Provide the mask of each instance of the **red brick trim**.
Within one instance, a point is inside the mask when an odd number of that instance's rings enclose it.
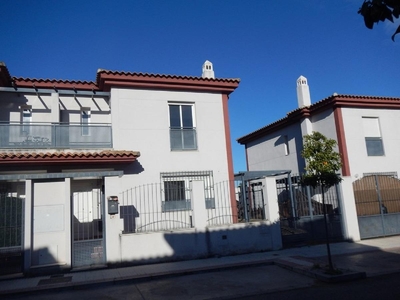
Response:
[[[234,178],[234,172],[232,152],[231,142],[230,129],[229,115],[228,104],[228,94],[222,94],[223,118],[224,116],[225,139],[226,145],[228,173],[230,188],[231,208],[232,210],[233,222],[236,223],[238,222],[238,214],[237,209],[235,189]]]
[[[336,128],[336,131],[338,142],[339,153],[341,154],[342,162],[342,175],[345,176],[349,176],[351,175],[350,170],[348,154],[344,127],[342,115],[342,111],[340,107],[336,107],[334,110],[334,116]]]

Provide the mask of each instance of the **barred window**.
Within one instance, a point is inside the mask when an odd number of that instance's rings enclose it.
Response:
[[[204,184],[205,201],[205,205],[207,209],[215,208],[213,173],[212,171],[186,171],[182,172],[167,172],[161,173],[161,180],[163,188],[162,195],[163,199],[162,204],[162,209],[164,212],[178,210],[191,210],[191,197],[190,182],[193,180],[202,180]]]

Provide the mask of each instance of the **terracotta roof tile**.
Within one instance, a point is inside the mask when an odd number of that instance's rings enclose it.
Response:
[[[162,74],[154,73],[130,72],[122,71],[113,71],[109,70],[99,69],[97,72],[97,78],[99,78],[99,75],[103,73],[113,75],[133,76],[136,77],[157,78],[177,79],[192,80],[210,81],[225,82],[240,82],[240,78],[205,78],[198,76],[173,75]]]
[[[37,152],[6,152],[0,153],[0,164],[29,163],[49,163],[53,164],[69,162],[84,163],[96,162],[99,163],[111,163],[124,162],[126,163],[135,161],[140,156],[140,152],[119,150],[121,151],[107,150],[109,151],[93,152]]]
[[[333,104],[342,106],[355,107],[395,108],[400,109],[400,97],[367,96],[363,95],[358,95],[334,94],[306,107],[298,108],[287,113],[286,116],[276,121],[256,130],[237,139],[240,144],[245,144],[258,138],[270,132],[294,122],[308,114],[325,109]]]

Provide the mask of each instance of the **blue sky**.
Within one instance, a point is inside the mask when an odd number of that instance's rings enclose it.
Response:
[[[400,96],[400,79],[398,61],[400,50],[400,34],[394,43],[390,39],[396,25],[381,23],[372,30],[365,28],[361,15],[356,14],[363,0],[337,0],[333,1],[303,0],[274,1],[270,0],[143,0],[120,1],[62,0],[56,1],[2,0],[0,4],[0,60],[6,63],[12,76],[23,77],[95,81],[97,68],[125,71],[200,76],[202,63],[207,59],[213,62],[216,78],[241,78],[240,86],[231,96],[229,101],[234,167],[236,172],[246,169],[244,147],[235,142],[238,138],[283,117],[297,106],[296,91],[296,79],[301,75],[307,77],[313,104],[334,93],[345,94],[387,96]]]

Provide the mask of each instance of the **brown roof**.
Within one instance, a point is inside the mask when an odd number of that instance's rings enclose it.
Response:
[[[300,120],[301,119],[322,111],[336,107],[372,108],[379,109],[400,109],[400,98],[396,97],[365,96],[362,95],[333,95],[323,99],[307,107],[298,108],[288,113],[287,116],[254,131],[237,139],[240,144],[245,144],[255,140],[265,135],[281,129]]]
[[[35,152],[8,152],[0,153],[0,165],[9,164],[17,164],[21,163],[26,164],[48,164],[71,163],[130,163],[135,161],[140,156],[140,152],[130,151],[103,151],[99,152],[49,152],[45,153],[41,152],[37,153]]]
[[[112,87],[144,88],[157,89],[189,90],[202,91],[214,91],[228,94],[234,91],[239,85],[240,79],[236,78],[232,79],[218,79],[189,76],[166,75],[158,74],[138,73],[103,70],[99,69],[97,75],[97,83],[100,89],[108,91]]]

